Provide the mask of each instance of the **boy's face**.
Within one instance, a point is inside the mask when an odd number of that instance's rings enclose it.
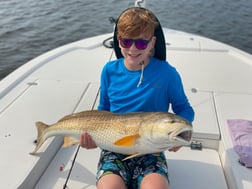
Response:
[[[125,59],[124,62],[126,67],[130,70],[137,70],[141,69],[141,64],[143,60],[145,65],[148,64],[150,55],[150,51],[153,49],[155,44],[156,38],[155,36],[149,37],[147,37],[142,34],[140,36],[134,37],[123,36],[118,39],[119,41],[119,46],[121,50],[121,52]],[[147,44],[146,49],[143,43],[145,42],[137,39],[144,39]],[[125,46],[123,43],[123,42],[127,44],[128,43],[133,44],[131,45]],[[126,39],[128,41],[122,41]]]

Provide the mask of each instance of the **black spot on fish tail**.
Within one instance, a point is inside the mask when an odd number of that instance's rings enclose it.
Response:
[[[29,153],[32,155],[35,155],[36,154],[38,150],[44,142],[45,140],[44,136],[43,138],[44,134],[44,130],[48,128],[49,127],[48,125],[43,123],[44,122],[36,122],[35,125],[36,123],[37,131],[37,139],[35,140],[36,142],[36,147],[33,152]]]

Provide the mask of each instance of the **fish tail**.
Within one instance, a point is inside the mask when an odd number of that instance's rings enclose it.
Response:
[[[42,122],[36,122],[35,125],[36,123],[37,131],[37,136],[36,147],[33,152],[29,153],[32,155],[36,155],[38,150],[42,145],[46,139],[44,136],[44,132],[46,128],[47,129],[49,126],[46,124]]]

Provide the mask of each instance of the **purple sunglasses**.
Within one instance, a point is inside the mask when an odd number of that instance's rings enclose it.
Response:
[[[119,39],[120,45],[124,48],[130,48],[134,42],[136,48],[140,50],[142,50],[146,49],[148,44],[150,41],[152,37],[148,40],[142,39],[135,39],[125,38],[121,38]]]

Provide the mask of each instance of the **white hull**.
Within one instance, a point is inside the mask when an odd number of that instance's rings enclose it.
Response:
[[[101,69],[108,60],[116,59],[112,49],[105,48],[101,43],[113,34],[107,34],[86,39],[55,49],[34,59],[18,69],[0,82],[0,149],[1,153],[0,162],[1,188],[31,188],[42,189],[63,188],[69,173],[78,146],[62,149],[60,147],[63,138],[49,139],[42,147],[43,153],[38,157],[29,154],[34,148],[33,142],[36,138],[35,121],[42,121],[49,124],[53,123],[63,116],[71,113],[85,110],[96,109],[99,97],[99,82]],[[252,170],[238,164],[238,156],[234,150],[227,126],[227,119],[252,119],[252,56],[237,49],[215,41],[198,36],[168,29],[164,29],[167,46],[167,60],[176,67],[182,77],[186,92],[195,111],[194,132],[193,139],[203,144],[203,150],[195,150],[185,147],[176,153],[166,152],[171,182],[171,189],[182,189],[186,188],[203,189],[226,189],[252,189]],[[99,150],[90,150],[80,149],[75,162],[67,184],[68,188],[95,188],[96,165],[99,157]]]

